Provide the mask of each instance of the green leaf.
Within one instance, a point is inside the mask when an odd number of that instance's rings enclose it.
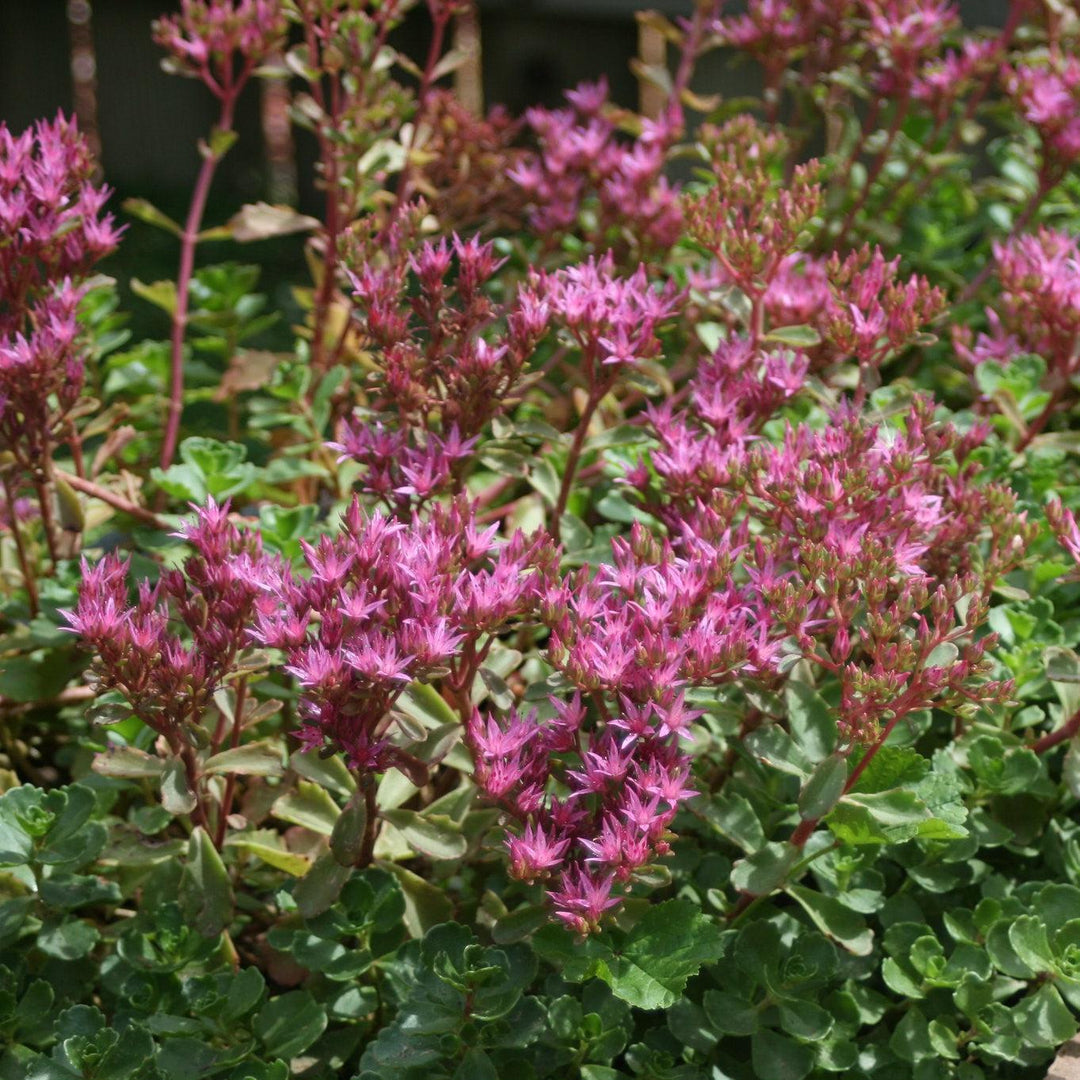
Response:
[[[320,227],[318,219],[300,213],[288,206],[268,204],[260,201],[254,204],[246,204],[228,221],[227,228],[233,240],[243,243],[308,231]]]
[[[935,1056],[935,1051],[929,1036],[929,1026],[925,1015],[916,1007],[907,1010],[895,1028],[889,1042],[889,1047],[902,1060],[916,1065],[921,1061]]]
[[[617,934],[590,939],[583,945],[577,945],[569,931],[551,924],[533,936],[533,946],[539,954],[562,968],[563,977],[573,982],[596,976],[608,984],[617,997],[640,1009],[669,1009],[681,995],[688,979],[699,971],[702,964],[714,962],[722,956],[725,948],[725,935],[716,922],[701,913],[696,904],[682,898],[667,901],[649,909],[620,944]]]
[[[226,840],[227,847],[238,852],[256,857],[262,861],[295,877],[304,877],[313,864],[306,856],[289,851],[280,835],[273,830],[262,829],[247,833],[235,833]]]
[[[406,841],[414,851],[434,859],[457,859],[464,855],[468,847],[466,839],[461,833],[460,828],[450,819],[442,815],[422,815],[416,811],[397,809],[382,812],[383,818],[402,833]]]
[[[163,759],[130,746],[121,746],[115,745],[94,756],[92,764],[93,770],[103,776],[122,778],[157,778],[163,775],[166,763]]]
[[[175,314],[177,302],[176,293],[176,286],[174,282],[165,280],[147,284],[136,278],[131,278],[129,286],[134,294],[145,300],[164,311],[172,318]]]
[[[1017,979],[1028,980],[1034,979],[1036,974],[1017,954],[1012,944],[1009,932],[1012,921],[1006,918],[993,923],[986,935],[986,950],[995,967],[1004,974]]]
[[[300,1054],[314,1043],[326,1028],[327,1018],[325,1010],[307,990],[295,990],[269,1000],[254,1018],[253,1030],[263,1046],[267,1056],[278,1057],[288,1060]]]
[[[405,921],[413,937],[421,937],[432,927],[448,920],[453,912],[453,905],[446,892],[396,863],[380,862],[379,866],[394,875],[401,887],[405,900]]]
[[[751,1061],[755,1080],[803,1080],[813,1068],[814,1056],[812,1049],[772,1030],[760,1030],[751,1037]]]
[[[749,1002],[733,993],[709,989],[704,992],[703,1005],[706,1015],[717,1033],[738,1036],[749,1036],[758,1030],[761,1018],[761,1010]]]
[[[43,902],[54,909],[69,910],[92,904],[120,904],[121,894],[117,884],[97,876],[54,872],[49,877],[41,879],[39,883],[39,894]]]
[[[823,817],[836,805],[842,794],[848,775],[847,759],[843,755],[832,754],[820,762],[804,785],[799,797],[798,804],[800,815],[804,820],[818,820]]]
[[[540,458],[534,466],[529,476],[529,482],[540,495],[549,508],[554,508],[557,502],[560,486],[560,479],[554,468],[546,458]]]
[[[351,867],[344,867],[333,855],[328,853],[320,857],[294,887],[293,896],[300,914],[309,919],[323,913],[333,905],[351,874]]]
[[[608,965],[611,972],[609,983],[617,996],[638,1008],[669,1008],[680,996],[690,976],[697,974],[702,964],[714,962],[722,956],[724,947],[722,931],[715,921],[707,917],[690,900],[674,899],[650,908],[629,934],[619,954]]]
[[[808,325],[794,325],[774,328],[765,335],[763,340],[767,342],[790,346],[794,348],[810,348],[821,344],[822,339],[817,330]]]
[[[1015,954],[1021,962],[1037,974],[1054,970],[1055,964],[1054,955],[1048,940],[1046,928],[1040,916],[1028,915],[1017,916],[1008,929],[1008,938]]]
[[[203,772],[210,775],[229,774],[264,776],[280,776],[284,774],[283,756],[280,744],[276,741],[260,740],[223,751],[210,757],[203,767]]]
[[[460,719],[435,688],[430,684],[414,682],[407,687],[396,703],[396,708],[412,717],[429,729],[436,729],[452,723],[460,724]]]
[[[706,804],[703,812],[708,823],[721,835],[747,852],[753,852],[765,845],[765,838],[762,826],[752,805],[744,796],[722,791]]]
[[[294,789],[279,797],[272,805],[271,812],[278,819],[310,830],[325,836],[331,836],[341,810],[321,785],[301,780]]]
[[[38,948],[48,956],[58,960],[69,961],[80,959],[91,952],[100,939],[100,935],[95,927],[86,921],[70,919],[52,926],[44,928],[39,932],[36,943]]]
[[[744,741],[744,745],[749,752],[773,768],[786,774],[795,776],[804,782],[812,771],[815,763],[795,740],[777,724],[767,724],[751,732]],[[827,752],[822,754],[816,760],[827,756]]]
[[[779,1006],[780,1024],[784,1031],[802,1040],[819,1041],[827,1037],[833,1028],[833,1017],[828,1011],[813,1002],[801,999],[792,998],[781,1002]]]
[[[791,869],[798,860],[800,853],[791,843],[769,842],[759,850],[746,857],[735,862],[731,874],[731,884],[737,890],[752,896],[761,896],[770,894],[782,885]]]
[[[162,805],[169,813],[175,816],[189,814],[194,810],[197,803],[196,796],[189,788],[183,760],[174,757],[167,760],[162,771],[161,788]]]
[[[869,764],[863,771],[853,788],[853,792],[872,794],[917,784],[930,770],[930,763],[913,748],[885,745],[879,749]]]
[[[856,805],[866,810],[878,825],[887,826],[917,825],[929,817],[929,811],[923,802],[911,791],[897,789],[890,791],[875,793],[850,793],[843,798],[843,802]]]
[[[229,875],[209,835],[201,826],[194,828],[189,841],[188,854],[181,886],[181,893],[186,916],[198,932],[205,937],[215,937],[227,927],[232,917],[233,899]]]
[[[500,1080],[499,1075],[489,1055],[478,1047],[468,1050],[453,1074],[453,1080]]]
[[[58,651],[48,651],[39,655],[4,656],[0,666],[0,696],[12,702],[24,703],[48,701],[61,693],[71,678],[79,669],[73,666],[69,653]]]
[[[330,847],[333,855],[342,866],[356,866],[363,852],[366,836],[368,821],[365,793],[357,788],[352,794],[334,824],[330,838]]]
[[[1028,996],[1013,1009],[1013,1016],[1017,1029],[1024,1039],[1032,1046],[1055,1048],[1072,1038],[1077,1032],[1077,1021],[1062,1000],[1056,988],[1049,984],[1043,984],[1035,993]]]
[[[327,789],[340,797],[347,798],[356,790],[356,782],[338,754],[323,758],[317,751],[301,752],[297,751],[292,754],[289,760],[289,767],[300,776]]]
[[[1080,683],[1080,658],[1074,650],[1059,646],[1050,646],[1043,651],[1043,658],[1046,676],[1050,681],[1073,684]]]
[[[786,892],[797,900],[818,928],[848,951],[858,956],[868,956],[873,948],[873,934],[861,916],[835,899],[809,888],[794,884],[786,887]]]
[[[784,695],[791,735],[799,747],[813,763],[817,763],[835,751],[838,739],[837,721],[835,713],[818,693],[804,683],[790,681],[785,688]]]
[[[128,213],[142,221],[169,232],[178,238],[183,235],[182,227],[147,200],[142,198],[127,198],[122,204],[122,208]]]

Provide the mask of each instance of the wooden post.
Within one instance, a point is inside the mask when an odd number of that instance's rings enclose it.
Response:
[[[484,108],[480,19],[476,4],[474,0],[457,13],[453,28],[453,48],[465,53],[468,57],[454,72],[454,89],[456,98],[469,112],[478,117],[482,116]]]
[[[654,68],[665,69],[667,64],[666,39],[661,31],[644,20],[638,20],[638,58],[643,69]],[[667,103],[663,90],[649,79],[639,78],[639,111],[642,116],[651,119],[659,119]]]
[[[90,0],[69,0],[66,7],[70,49],[70,60],[73,90],[72,105],[79,129],[85,139],[96,165],[94,181],[101,181],[101,154],[102,148],[98,118],[96,59],[92,28],[92,10]]]

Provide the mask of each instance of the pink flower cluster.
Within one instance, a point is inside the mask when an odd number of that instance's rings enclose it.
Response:
[[[1021,64],[1004,72],[1005,88],[1024,116],[1037,129],[1043,146],[1044,165],[1058,179],[1080,155],[1080,58],[1070,55],[1053,54],[1045,65]]]
[[[502,264],[490,244],[456,238],[421,244],[413,255],[376,262],[372,260],[352,278],[359,307],[358,324],[377,349],[379,368],[373,379],[373,404],[368,416],[346,421],[333,448],[364,466],[360,486],[394,507],[416,506],[440,493],[460,490],[462,469],[478,436],[491,419],[511,403],[524,366],[547,328],[550,306],[535,288],[523,288],[507,304],[495,304],[484,287]]]
[[[746,137],[756,134],[745,125],[733,123],[717,132],[712,146],[714,183],[701,197],[686,200],[687,225],[692,236],[713,255],[728,283],[737,286],[754,304],[755,313],[762,313],[761,299],[782,267],[791,271],[789,259],[798,249],[802,235],[820,207],[822,192],[816,181],[819,170],[817,162],[797,166],[789,183],[780,183],[767,161],[756,155],[747,160],[743,145]],[[761,333],[756,314],[750,332]]]
[[[876,369],[889,357],[912,343],[922,328],[945,310],[947,301],[943,290],[931,286],[926,278],[913,274],[905,281],[899,279],[900,257],[887,261],[880,249],[865,246],[842,259],[835,252],[829,261],[827,271],[833,294],[823,325],[824,335],[836,355],[855,357],[863,370]]]
[[[658,290],[650,282],[643,264],[632,275],[623,276],[617,272],[612,255],[608,254],[599,260],[594,257],[550,274],[538,274],[531,284],[551,312],[553,321],[568,333],[580,352],[579,369],[583,380],[593,393],[604,392],[613,384],[621,368],[655,358],[661,352],[657,333],[661,324],[672,317],[679,308],[680,297],[672,281]]]
[[[957,6],[949,0],[863,0],[869,24],[865,37],[867,44],[877,53],[878,70],[874,78],[874,89],[881,94],[897,95],[910,93],[923,58],[937,56],[945,35],[959,24]]]
[[[120,233],[103,209],[110,192],[92,184],[93,161],[74,123],[59,115],[54,122],[42,121],[16,137],[0,122],[0,447],[12,450],[25,467],[40,467],[51,443],[54,429],[77,401],[83,384],[83,353],[78,341],[76,312],[81,294],[80,282],[98,260],[115,248]]]
[[[955,5],[944,0],[834,0],[748,0],[745,13],[721,17],[714,28],[721,42],[754,55],[766,70],[768,90],[778,93],[780,72],[802,60],[804,73],[820,74],[853,63],[869,69],[869,78],[877,94],[906,95],[917,81],[924,79],[923,62],[933,62],[947,33],[958,23]]]
[[[994,580],[1021,557],[1031,531],[1007,488],[976,483],[977,468],[966,461],[986,432],[977,428],[965,435],[933,421],[930,403],[918,400],[900,430],[885,431],[861,419],[849,406],[836,411],[825,429],[791,428],[780,446],[756,439],[778,391],[769,365],[758,358],[756,379],[738,378],[736,364],[722,363],[730,345],[694,380],[694,393],[683,410],[655,409],[649,414],[659,446],[650,456],[652,471],[641,468],[630,476],[651,510],[678,536],[696,538],[748,527],[755,540],[739,563],[775,633],[789,635],[803,656],[840,677],[845,696],[840,707],[841,728],[852,741],[872,738],[893,694],[922,708],[940,695],[998,694],[1001,687],[963,688],[980,671],[987,642],[973,637]],[[939,673],[927,674],[927,659],[940,644],[962,642],[962,649]],[[973,596],[967,618],[957,625],[952,609],[961,595]]]
[[[958,351],[973,366],[988,360],[1007,362],[1023,352],[1036,353],[1046,361],[1051,389],[1062,390],[1080,367],[1078,348],[1080,341],[1080,246],[1077,239],[1061,231],[1044,228],[1033,234],[1021,235],[995,244],[993,250],[996,274],[1001,289],[998,309],[987,309],[990,332],[979,334],[972,345],[970,333],[959,332],[956,336]]]
[[[187,742],[187,727],[200,721],[216,690],[226,684],[240,652],[247,646],[257,604],[277,564],[262,552],[259,533],[239,530],[228,518],[228,505],[218,506],[212,501],[177,533],[195,549],[180,569],[164,570],[154,586],[142,580],[135,604],[129,603],[127,581],[130,562],[109,554],[93,567],[83,560],[83,581],[76,609],[62,612],[68,624],[92,650],[91,671],[99,689],[120,691],[136,716],[167,741],[174,753]]]
[[[723,44],[756,54],[765,63],[789,63],[796,50],[809,46],[820,40],[827,29],[836,27],[852,14],[853,3],[831,3],[826,0],[749,0],[744,14],[726,16],[717,20],[715,30]]]
[[[942,56],[929,59],[922,66],[912,88],[912,98],[929,106],[936,122],[942,123],[953,105],[980,84],[992,79],[1001,58],[1001,42],[996,39],[982,40],[966,37],[958,50],[950,50]]]
[[[1080,527],[1073,512],[1063,506],[1059,500],[1055,499],[1046,504],[1047,518],[1053,532],[1061,545],[1080,569]]]
[[[623,142],[608,110],[608,84],[605,79],[595,84],[583,84],[565,95],[570,107],[556,110],[532,108],[525,115],[539,145],[538,152],[525,157],[509,174],[530,201],[530,224],[539,235],[552,239],[584,228],[586,237],[599,251],[631,241],[636,251],[648,250],[663,251],[671,247],[682,233],[682,216],[677,195],[663,174],[670,137],[666,122],[642,121],[642,133],[630,143]],[[582,209],[595,202],[597,220],[595,226],[583,228]]]
[[[245,81],[248,72],[281,47],[286,29],[285,17],[279,0],[181,0],[181,11],[175,15],[161,17],[153,23],[154,41],[169,52],[173,66],[180,72],[201,79],[217,97],[227,95],[235,83]],[[238,57],[246,69],[243,74],[234,69]]]
[[[494,529],[479,530],[470,507],[462,500],[433,507],[430,519],[399,522],[379,514],[367,515],[355,499],[338,532],[304,548],[305,577],[279,565],[265,582],[252,633],[257,642],[285,651],[288,671],[302,687],[300,738],[305,747],[342,749],[352,768],[378,772],[395,765],[412,776],[415,762],[396,738],[395,701],[412,681],[442,678],[451,695],[466,696],[496,632],[535,610],[537,593],[555,558],[554,549],[544,537],[529,540],[519,533],[499,546]]]
[[[686,706],[685,687],[726,682],[738,675],[768,678],[774,669],[778,645],[761,604],[745,586],[736,585],[730,573],[747,538],[742,532],[688,540],[686,556],[636,526],[628,539],[613,540],[613,563],[594,575],[588,567],[546,587],[539,599],[540,619],[551,629],[547,658],[575,691],[569,701],[553,698],[544,718],[514,711],[504,720],[474,714],[468,736],[476,761],[476,781],[487,797],[502,807],[521,827],[507,839],[513,875],[528,881],[558,875],[559,887],[549,893],[558,917],[582,935],[595,930],[604,911],[618,902],[612,891],[668,849],[668,829],[680,805],[695,793],[689,788],[690,760],[685,744],[698,713]]]

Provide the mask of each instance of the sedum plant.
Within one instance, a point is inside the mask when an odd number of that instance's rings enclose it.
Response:
[[[182,227],[144,201],[128,202],[132,236],[161,227],[181,243],[177,282],[131,283],[136,298],[162,310],[170,340],[129,342],[115,281],[93,273],[121,239],[77,128],[62,116],[0,143],[0,1080],[190,1080],[583,1078],[984,1080],[1043,1076],[1080,1024],[1080,650],[1076,358],[1076,58],[1080,18],[1069,4],[1013,0],[997,28],[966,27],[946,0],[751,1],[738,10],[699,0],[673,21],[646,12],[642,28],[666,42],[668,66],[636,66],[664,101],[646,118],[612,103],[604,77],[567,91],[564,107],[473,117],[443,84],[463,57],[445,46],[472,5],[441,0],[185,0],[153,25],[168,71],[199,79],[221,104]],[[261,75],[287,81],[294,123],[315,140],[319,216],[258,202],[207,230],[202,218],[242,90]],[[258,241],[291,237],[310,267],[289,328],[259,284]],[[761,99],[707,96],[698,61],[711,52],[760,69]],[[422,67],[394,45],[403,19],[425,18],[431,45]],[[195,265],[206,239],[251,244],[243,261]]]

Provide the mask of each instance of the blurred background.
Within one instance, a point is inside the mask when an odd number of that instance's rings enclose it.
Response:
[[[145,197],[174,218],[183,218],[199,162],[195,143],[207,134],[216,116],[216,102],[197,81],[166,75],[160,68],[161,52],[149,37],[152,19],[177,7],[171,0],[0,0],[0,119],[16,132],[59,109],[79,114],[81,125],[97,142],[105,181],[115,189],[114,210],[129,196]],[[474,109],[503,104],[515,113],[532,104],[556,105],[564,89],[606,74],[616,103],[649,110],[629,63],[639,54],[655,62],[658,43],[639,30],[634,11],[647,6],[671,16],[690,13],[693,0],[479,0],[471,33],[480,39],[480,55],[462,88]],[[212,225],[230,216],[243,203],[263,199],[296,203],[303,212],[320,214],[320,198],[312,183],[314,144],[305,131],[294,131],[268,153],[267,131],[272,131],[273,83],[258,83],[242,96],[237,126],[241,137],[222,163],[212,190],[205,224]],[[176,248],[170,236],[136,221],[107,270],[125,281],[131,274],[150,281],[175,274]],[[228,258],[272,263],[262,285],[274,289],[303,278],[302,245],[295,237],[258,252],[215,243],[200,249],[200,263]],[[714,52],[698,71],[694,89],[734,96],[757,92],[760,84],[756,65],[726,66]],[[393,39],[398,48],[421,61],[427,49],[430,25],[424,3],[419,3]],[[1009,0],[964,0],[959,7],[967,25],[1001,25]],[[139,323],[143,319],[138,302],[131,306]]]

